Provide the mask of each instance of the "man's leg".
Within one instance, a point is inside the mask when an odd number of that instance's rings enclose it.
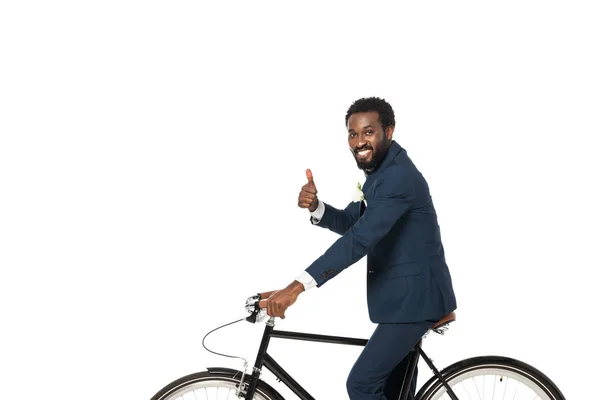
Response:
[[[393,370],[389,376],[386,379],[383,390],[386,399],[395,400],[399,399],[400,391],[401,390],[403,381],[407,371],[412,353],[408,353],[405,357]],[[410,394],[407,400],[413,400],[416,392],[416,387],[418,371],[418,367],[416,365],[410,387]]]
[[[399,372],[402,366],[394,370],[406,357],[413,347],[433,324],[432,322],[421,322],[419,323],[393,324],[379,324],[353,367],[347,379],[347,390],[351,400],[397,400],[395,399],[387,399],[384,394],[384,385],[387,379],[393,371],[400,376],[400,381],[396,383],[400,386],[404,375]],[[389,381],[387,391],[394,392],[393,383]],[[416,381],[411,387],[416,388]]]

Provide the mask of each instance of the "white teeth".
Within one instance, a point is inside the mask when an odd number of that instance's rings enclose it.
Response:
[[[360,151],[357,153],[361,156],[363,156],[367,154],[370,150],[362,150],[364,151]]]

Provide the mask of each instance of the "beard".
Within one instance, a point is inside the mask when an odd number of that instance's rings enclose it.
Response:
[[[389,145],[386,143],[378,148],[374,148],[370,145],[366,145],[360,148],[354,148],[351,152],[357,164],[358,168],[366,172],[372,172],[384,159],[388,149]],[[370,160],[366,161],[362,161],[357,158],[357,153],[362,150],[371,150],[372,155]]]

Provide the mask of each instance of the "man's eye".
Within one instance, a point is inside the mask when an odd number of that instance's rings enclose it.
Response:
[[[350,132],[349,137],[353,138],[351,137],[356,137],[356,133],[351,133]]]
[[[369,136],[370,135],[374,134],[374,131],[370,130],[366,132]]]

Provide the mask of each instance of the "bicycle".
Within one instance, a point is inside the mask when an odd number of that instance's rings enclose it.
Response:
[[[516,359],[498,356],[483,356],[470,358],[459,361],[439,371],[421,347],[423,339],[432,331],[442,336],[456,318],[455,312],[451,312],[438,321],[419,341],[411,350],[409,362],[402,384],[398,400],[407,400],[415,369],[421,356],[434,374],[417,392],[415,400],[437,400],[444,399],[459,400],[476,399],[480,400],[499,399],[528,400],[566,400],[555,384],[545,375],[534,367]],[[266,352],[271,338],[277,338],[349,345],[365,346],[369,340],[363,339],[275,330],[274,318],[268,317],[253,369],[252,374],[228,368],[210,367],[205,371],[190,374],[171,382],[153,396],[151,400],[204,399],[286,400],[271,386],[259,377],[263,367],[268,369],[296,395],[302,400],[316,400]],[[245,308],[250,315],[244,319],[251,323],[256,323],[267,319],[265,300],[258,294],[247,298]]]

